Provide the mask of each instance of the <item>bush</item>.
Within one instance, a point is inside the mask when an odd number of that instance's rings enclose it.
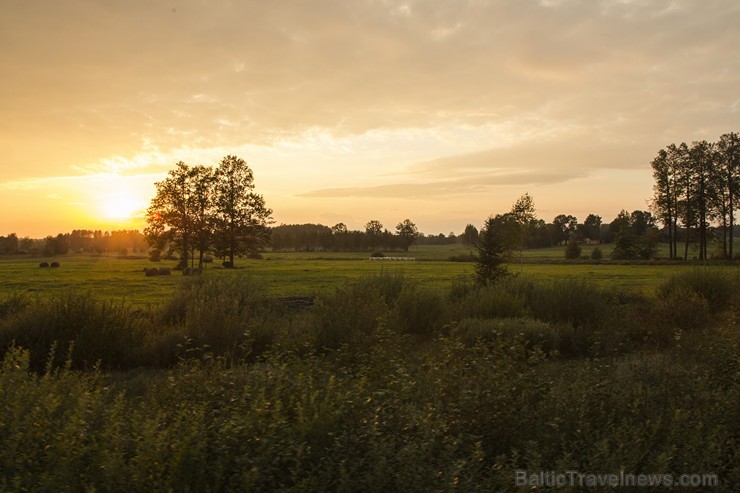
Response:
[[[673,292],[690,292],[694,293],[706,301],[712,313],[717,313],[732,308],[740,301],[740,272],[736,270],[732,272],[722,270],[706,269],[695,269],[675,275],[670,278],[658,288],[658,298],[664,298],[672,296]]]
[[[502,288],[524,298],[527,311],[536,318],[548,322],[563,322],[572,324],[576,326],[587,324],[597,325],[612,317],[612,312],[616,304],[611,294],[600,289],[593,284],[580,279],[570,278],[563,278],[537,283],[524,279],[513,279],[502,284]]]
[[[592,250],[590,257],[593,260],[600,260],[603,258],[603,254],[601,249],[597,247]]]
[[[30,351],[31,365],[34,370],[41,371],[50,363],[54,366],[62,366],[68,358],[74,368],[91,368],[99,362],[106,368],[126,368],[136,365],[141,347],[142,334],[146,326],[146,321],[121,304],[94,301],[89,294],[68,292],[44,301],[36,301],[31,309],[22,310],[0,324],[0,349],[5,350],[12,342]],[[71,347],[71,354],[63,354]],[[53,354],[48,353],[54,349]]]
[[[465,318],[501,318],[522,316],[527,313],[524,296],[507,289],[507,283],[501,281],[494,284],[476,287],[465,291],[464,285],[459,285],[455,291],[460,293],[458,298],[453,301],[451,310],[457,320]]]
[[[396,271],[392,273],[383,270],[379,275],[364,277],[355,282],[336,289],[333,294],[320,298],[317,303],[315,327],[315,342],[318,349],[326,348],[335,349],[344,343],[357,342],[369,336],[388,316],[391,307],[396,301],[406,285],[402,272]]]
[[[16,292],[0,300],[0,320],[9,317],[26,309],[31,305],[31,301],[25,293]]]
[[[570,240],[567,244],[565,251],[565,258],[571,260],[580,258],[582,252],[581,248],[575,240]]]
[[[247,258],[255,260],[262,260],[264,259],[263,255],[259,252],[250,252],[247,256]]]
[[[401,292],[397,300],[397,306],[400,329],[405,333],[431,336],[444,324],[446,313],[444,299],[437,291],[412,287],[408,287]]]
[[[187,350],[194,355],[208,354],[233,358],[238,358],[252,352],[257,342],[261,351],[271,344],[275,336],[260,329],[270,317],[273,309],[263,285],[246,276],[240,276],[224,278],[213,278],[205,276],[196,276],[185,279],[176,294],[168,303],[163,306],[157,317],[160,324],[180,326],[181,333],[189,340]]]
[[[520,341],[526,351],[531,352],[539,348],[544,354],[571,357],[592,355],[595,341],[593,332],[575,328],[571,325],[563,323],[551,324],[530,318],[522,317],[516,318],[481,319],[464,319],[453,326],[450,336],[470,345],[482,340],[488,343],[499,341],[508,346]]]

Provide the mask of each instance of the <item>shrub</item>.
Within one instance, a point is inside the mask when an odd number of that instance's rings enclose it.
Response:
[[[453,326],[450,336],[470,345],[480,341],[490,343],[498,340],[508,345],[518,341],[523,343],[525,351],[534,351],[537,347],[546,354],[556,354],[568,357],[590,355],[595,341],[594,334],[590,331],[577,328],[565,323],[551,324],[530,318],[521,317],[515,318],[480,319],[464,319]]]
[[[603,254],[601,249],[597,247],[592,250],[590,257],[593,260],[600,260],[603,258]]]
[[[186,279],[168,303],[163,306],[157,317],[160,324],[179,326],[189,341],[188,349],[193,353],[208,353],[219,356],[236,357],[242,356],[251,351],[250,345],[255,343],[255,334],[259,333],[261,350],[273,341],[273,335],[263,333],[259,330],[270,317],[272,306],[269,301],[264,286],[247,276],[240,276],[225,278],[213,278],[206,276],[197,276]]]
[[[459,320],[465,318],[494,318],[517,317],[526,315],[525,297],[520,294],[507,289],[508,284],[502,281],[492,284],[470,288],[460,283],[454,292],[458,298],[453,301],[451,309],[455,319]]]
[[[446,306],[442,297],[437,291],[412,287],[408,287],[401,292],[397,300],[399,323],[401,330],[406,333],[431,336],[441,327],[445,320]]]
[[[14,293],[0,300],[0,320],[9,317],[26,309],[31,305],[31,301],[25,293],[15,292]]]
[[[536,318],[544,321],[570,323],[576,326],[587,324],[597,324],[609,318],[614,307],[615,302],[611,294],[600,289],[593,284],[580,279],[570,278],[563,278],[545,282],[532,282],[525,279],[513,279],[502,284],[502,288],[525,298],[525,305],[528,311]]]
[[[264,259],[263,255],[259,252],[255,252],[250,252],[247,256],[247,258],[255,260],[262,260]]]
[[[706,301],[712,313],[717,313],[729,309],[740,301],[740,272],[736,270],[732,272],[722,270],[706,269],[695,269],[675,275],[670,278],[658,288],[658,298],[670,297],[674,291],[687,291],[695,293]]]
[[[571,260],[580,258],[582,252],[581,248],[575,240],[570,240],[567,244],[565,251],[565,258]]]
[[[62,366],[68,357],[74,368],[92,368],[99,360],[105,368],[123,368],[135,365],[146,320],[136,316],[124,305],[93,300],[89,294],[67,292],[34,304],[32,309],[24,310],[0,324],[0,349],[4,350],[14,341],[16,345],[30,350],[31,367],[39,372],[44,369],[48,362],[55,366]],[[68,347],[72,348],[70,355],[64,354]],[[55,352],[48,354],[55,347]]]
[[[363,339],[377,328],[381,320],[387,318],[390,307],[394,304],[406,285],[402,271],[387,272],[382,270],[379,275],[368,276],[336,289],[334,293],[318,300],[315,325],[317,348],[337,348],[342,344]]]
[[[233,262],[229,261],[223,261],[222,263],[222,267],[225,268],[233,268],[234,266]]]

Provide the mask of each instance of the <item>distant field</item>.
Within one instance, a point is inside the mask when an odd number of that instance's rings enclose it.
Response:
[[[447,288],[456,278],[472,275],[475,266],[469,262],[449,262],[448,257],[467,255],[468,250],[459,246],[420,246],[405,252],[389,252],[387,256],[400,256],[417,258],[414,262],[391,261],[369,261],[367,253],[299,252],[267,252],[264,260],[238,260],[236,270],[226,270],[212,265],[206,270],[209,275],[225,276],[246,275],[261,283],[275,296],[300,295],[320,295],[349,280],[386,271],[401,271],[407,277],[432,287]],[[174,270],[171,276],[145,277],[142,269],[156,265],[145,259],[128,260],[112,256],[84,256],[70,255],[55,259],[61,262],[61,268],[38,268],[39,262],[47,259],[27,257],[0,257],[0,297],[18,291],[43,296],[70,289],[91,293],[106,299],[119,300],[139,306],[159,303],[167,298],[184,277]],[[513,273],[540,279],[563,277],[583,278],[603,287],[620,287],[651,295],[660,282],[677,272],[696,267],[680,264],[657,265],[653,264],[571,263],[562,261],[562,247],[524,251],[508,266]],[[711,268],[738,269],[731,266]],[[162,266],[170,265],[174,262],[161,262]]]

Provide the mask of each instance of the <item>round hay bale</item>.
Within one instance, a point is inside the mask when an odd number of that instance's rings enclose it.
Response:
[[[161,275],[171,275],[171,269],[166,267],[160,267],[158,270],[158,274]]]
[[[159,272],[157,268],[148,268],[150,269],[146,269],[145,272],[146,277],[158,276]]]
[[[49,263],[47,262],[41,262],[39,265],[40,268],[47,268],[49,267]]]
[[[56,261],[52,262],[51,261],[50,267],[55,268],[56,268],[60,267],[60,263]]]

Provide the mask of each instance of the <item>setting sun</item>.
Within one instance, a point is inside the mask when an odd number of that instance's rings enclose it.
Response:
[[[145,204],[140,199],[124,195],[118,195],[107,198],[101,204],[102,208],[101,210],[102,216],[106,219],[124,221],[133,219],[137,214],[145,208]]]

